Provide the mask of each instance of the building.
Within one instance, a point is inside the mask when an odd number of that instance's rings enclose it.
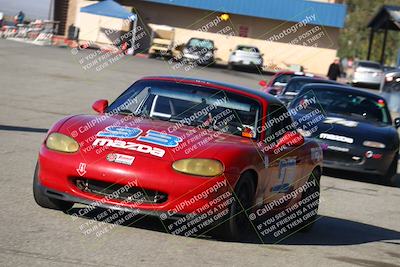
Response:
[[[250,45],[258,47],[264,54],[264,62],[267,69],[272,70],[284,69],[291,65],[299,65],[304,66],[305,70],[319,74],[325,74],[329,65],[337,55],[339,31],[344,25],[346,13],[346,7],[341,0],[316,0],[312,1],[300,0],[175,0],[121,0],[117,2],[139,16],[138,29],[144,31],[137,40],[139,51],[146,52],[151,40],[151,28],[148,24],[167,25],[175,28],[175,44],[184,43],[192,37],[212,39],[217,47],[216,56],[220,62],[226,63],[231,50],[238,45]],[[105,34],[107,28],[119,29],[121,35],[131,29],[121,20],[96,16],[80,12],[80,8],[98,2],[83,0],[55,0],[54,19],[60,21],[59,35],[70,36],[79,29],[79,39],[111,44],[113,38]]]

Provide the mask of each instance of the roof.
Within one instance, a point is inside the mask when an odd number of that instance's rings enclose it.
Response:
[[[197,78],[193,78],[174,76],[147,76],[142,78],[142,79],[153,80],[167,80],[171,82],[180,82],[185,83],[185,82],[189,83],[193,82],[194,83],[204,83],[205,86],[209,86],[212,87],[212,85],[218,86],[221,87],[225,87],[235,89],[244,92],[248,94],[251,94],[264,99],[269,103],[281,104],[281,103],[276,97],[259,90],[246,88],[247,87],[243,87],[231,84]]]
[[[262,18],[294,22],[299,22],[314,14],[316,18],[308,24],[312,24],[339,28],[343,28],[346,15],[347,6],[343,4],[335,4],[312,1],[300,0],[267,0],[269,1],[251,0],[242,1],[236,0],[203,0],[199,1],[187,0],[144,0],[144,1],[162,4],[213,11],[224,13]]]
[[[93,14],[103,16],[118,18],[123,19],[129,19],[133,20],[136,19],[136,15],[133,14],[129,12],[129,11],[119,4],[112,0],[105,0],[85,7],[82,7],[80,10],[81,12]]]
[[[368,24],[368,27],[376,30],[380,29],[384,29],[400,31],[400,6],[395,6],[383,5],[378,11]]]
[[[368,92],[364,90],[355,89],[355,88],[345,85],[341,85],[322,83],[316,83],[314,84],[308,84],[303,87],[301,94],[306,90],[309,90],[311,87],[313,91],[314,91],[335,90],[349,93],[353,93],[358,95],[372,98],[377,99],[382,99],[382,97],[376,94]]]

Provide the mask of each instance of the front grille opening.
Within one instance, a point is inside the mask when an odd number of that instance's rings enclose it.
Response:
[[[122,201],[126,203],[148,203],[159,204],[165,202],[167,199],[167,194],[157,191],[145,189],[138,187],[133,187],[121,184],[112,183],[100,181],[89,179],[75,179],[74,183],[78,189],[84,192],[90,193],[110,200],[115,200]]]
[[[326,150],[328,151],[324,151],[324,160],[337,162],[349,165],[357,165],[361,164],[364,160],[364,157],[359,155],[357,155],[350,153],[336,151]]]

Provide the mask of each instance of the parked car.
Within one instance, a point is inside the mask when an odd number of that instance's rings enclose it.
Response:
[[[151,45],[149,49],[149,57],[166,56],[173,56],[174,39],[175,33],[175,29],[172,27],[164,25],[149,24],[150,28],[152,29],[151,40]]]
[[[383,92],[400,92],[400,68],[396,68],[398,69],[393,69],[385,73],[384,77],[382,80],[381,86],[380,90]]]
[[[195,62],[199,65],[208,65],[213,64],[215,60],[214,57],[214,51],[218,49],[215,48],[213,40],[196,38],[191,38],[186,44],[182,50],[182,60],[189,62]]]
[[[381,96],[347,86],[330,84],[310,84],[305,86],[294,100],[290,103],[289,110],[293,110],[305,101],[314,102],[305,109],[298,109],[294,114],[294,120],[298,122],[298,127],[304,136],[312,138],[319,143],[323,151],[323,166],[327,168],[365,173],[375,176],[378,182],[389,185],[397,171],[399,151],[399,135],[397,130],[400,126],[400,118],[392,119],[386,101]],[[316,123],[310,126],[311,121]]]
[[[350,76],[350,83],[354,86],[361,85],[374,86],[378,87],[381,83],[382,77],[383,79],[384,73],[381,64],[371,61],[356,61],[354,65],[353,66],[353,70]]]
[[[317,78],[309,77],[304,77],[300,76],[298,77],[293,77],[288,83],[281,93],[281,94],[277,96],[279,100],[280,100],[287,106],[289,105],[292,100],[296,97],[303,87],[304,86],[308,84],[324,83],[331,84],[336,84],[340,85],[340,84],[334,81],[326,79]]]
[[[285,87],[290,80],[292,78],[298,76],[305,76],[310,77],[323,78],[310,73],[301,72],[287,71],[279,71],[281,72],[277,72],[265,86],[262,85],[266,83],[265,81],[260,81],[260,85],[264,87],[263,91],[270,94],[275,95],[279,95]]]
[[[250,46],[238,45],[232,52],[230,55],[228,62],[228,68],[231,69],[235,69],[236,67],[240,67],[255,68],[259,70],[262,70],[263,64],[263,54],[261,54],[258,48]]]
[[[383,79],[380,87],[380,91],[381,95],[385,97],[388,102],[388,103],[390,110],[394,111],[395,112],[400,113],[400,68],[396,69],[386,73]]]

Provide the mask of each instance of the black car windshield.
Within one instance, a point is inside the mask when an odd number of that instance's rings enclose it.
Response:
[[[205,128],[251,138],[257,138],[256,131],[258,122],[261,117],[261,109],[258,102],[244,96],[226,91],[200,86],[190,85],[177,82],[155,81],[144,80],[135,83],[111,104],[107,110],[107,113],[115,113],[149,118],[155,120],[161,120],[176,123],[177,126],[187,125]]]
[[[259,53],[259,52],[258,48],[254,47],[244,46],[239,46],[238,45],[237,50],[248,52],[252,52]]]
[[[303,93],[292,102],[290,106],[292,108],[301,105],[305,100],[309,100],[315,97],[315,101],[309,101],[308,109],[320,109],[322,113],[329,114],[335,114],[349,116],[355,119],[361,120],[365,120],[384,123],[387,124],[391,124],[389,112],[386,105],[386,101],[382,99],[363,95],[352,92],[348,92],[339,90],[319,89],[315,90],[311,89]]]
[[[283,94],[290,93],[299,93],[303,86],[307,84],[316,83],[333,83],[328,80],[318,79],[295,78],[293,79],[291,79],[285,88]]]
[[[204,39],[202,39],[193,38],[189,40],[188,46],[190,47],[194,47],[205,48],[211,50],[214,48],[214,44],[213,41]]]
[[[292,79],[287,85],[284,91],[284,94],[289,93],[298,93],[304,84],[312,83],[316,80],[307,79],[303,79],[299,80]]]

